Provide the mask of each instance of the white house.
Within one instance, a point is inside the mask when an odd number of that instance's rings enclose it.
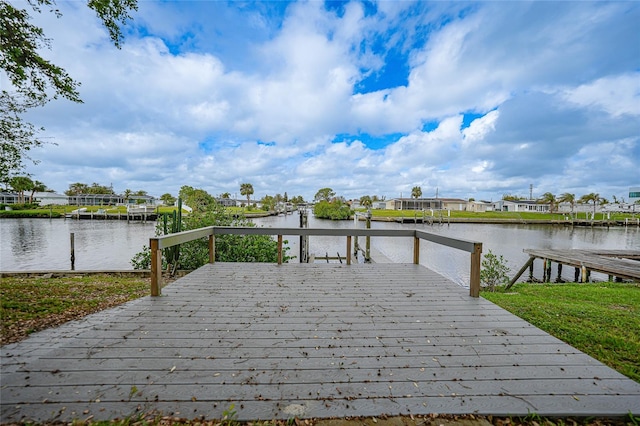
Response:
[[[531,212],[546,213],[550,211],[550,205],[546,203],[539,203],[533,200],[519,200],[515,201],[509,200],[500,200],[493,203],[494,208],[496,211],[517,212]]]
[[[33,195],[33,202],[37,203],[41,206],[50,205],[68,205],[68,197],[65,195],[52,192],[35,192]],[[14,204],[18,203],[19,196],[17,193],[7,192],[0,192],[0,204]],[[29,202],[31,198],[31,193],[25,190],[24,197],[25,202]]]
[[[53,192],[34,192],[34,201],[38,202],[40,206],[51,205],[68,205],[68,198],[66,195]],[[29,199],[28,198],[29,194],[25,194],[25,198]]]
[[[473,212],[481,213],[489,211],[493,211],[494,208],[493,203],[485,201],[469,201],[467,204],[467,210]]]

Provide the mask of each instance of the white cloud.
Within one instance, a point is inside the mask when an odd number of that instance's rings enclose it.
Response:
[[[620,75],[601,78],[587,84],[568,89],[564,93],[564,98],[580,107],[592,107],[604,111],[609,114],[616,117],[622,115],[640,116],[640,72],[637,72]]]
[[[132,32],[121,50],[114,48],[90,11],[76,2],[60,2],[64,16],[59,20],[45,14],[35,17],[54,41],[51,57],[81,82],[82,106],[59,100],[30,115],[58,145],[33,152],[43,163],[29,169],[37,179],[62,192],[72,181],[113,183],[116,189],[144,189],[155,195],[177,191],[181,185],[199,186],[214,193],[235,192],[241,182],[251,181],[259,194],[286,192],[311,198],[320,187],[331,186],[341,195],[354,198],[366,194],[397,196],[418,183],[428,195],[438,187],[441,195],[495,199],[533,184],[563,193],[562,184],[580,189],[579,175],[587,168],[611,190],[631,185],[639,158],[637,117],[640,113],[640,56],[632,43],[640,7],[633,3],[480,3],[469,5],[420,2],[378,2],[377,13],[359,2],[348,3],[340,14],[325,9],[322,2],[251,5],[215,2],[165,3],[143,2]],[[384,75],[389,48],[402,57],[409,72],[397,79],[408,84],[371,83],[366,77]],[[367,145],[368,137],[381,135],[390,143],[379,149]],[[467,126],[463,125],[467,113],[481,114]],[[610,173],[592,171],[595,164],[605,164]]]

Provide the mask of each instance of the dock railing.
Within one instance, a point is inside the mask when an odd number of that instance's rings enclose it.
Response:
[[[162,286],[162,250],[180,244],[199,239],[208,238],[209,248],[209,263],[215,263],[215,236],[227,234],[244,235],[262,235],[277,236],[278,265],[282,264],[283,256],[283,235],[292,236],[329,236],[346,237],[346,264],[351,265],[352,236],[377,237],[413,237],[413,264],[419,264],[420,256],[420,240],[424,240],[465,251],[470,253],[470,297],[479,297],[480,287],[480,274],[482,243],[438,235],[415,229],[348,229],[298,228],[237,227],[225,227],[213,226],[150,238],[151,260],[151,296],[160,296]]]

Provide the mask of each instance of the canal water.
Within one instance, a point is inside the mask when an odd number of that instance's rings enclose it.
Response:
[[[74,232],[75,270],[105,270],[110,269],[121,270],[132,269],[131,258],[145,246],[149,244],[149,238],[155,235],[155,222],[130,222],[118,220],[30,219],[0,219],[0,271],[71,270],[70,253],[70,234]]]
[[[496,224],[404,224],[372,221],[371,228],[398,229],[415,228],[440,235],[483,243],[483,254],[490,252],[503,257],[511,271],[508,275],[513,276],[530,257],[522,251],[526,248],[640,250],[640,228],[636,227],[570,227],[548,225]],[[468,285],[470,268],[470,254],[465,252],[422,240],[420,247],[420,263],[461,285]],[[413,259],[413,238],[398,238],[380,237],[371,239],[371,247],[390,261],[398,263],[411,263]],[[334,258],[338,252],[344,258],[346,247],[346,237],[311,237],[310,251],[318,257],[327,255]],[[255,223],[267,227],[298,227],[299,217],[295,212],[293,215],[262,218]],[[347,228],[356,226],[353,221],[332,221],[316,219],[310,215],[309,228]],[[289,237],[290,255],[298,255],[298,237]],[[539,261],[534,263],[534,273],[537,278],[542,278],[542,265]],[[573,281],[573,268],[564,268],[563,277]],[[607,279],[607,277],[599,274],[593,274],[594,279]],[[364,222],[360,221],[357,226],[364,227]]]
[[[44,219],[1,219],[0,224],[0,271],[70,270],[70,232],[75,234],[75,270],[115,269],[120,270],[133,269],[129,260],[147,244],[155,231],[155,223],[147,223],[119,221]],[[442,225],[402,224],[383,222],[372,222],[372,228],[400,229],[410,227],[450,237],[482,242],[485,255],[490,249],[494,254],[503,256],[513,275],[529,258],[522,250],[527,248],[584,249],[613,249],[640,250],[640,229],[636,227],[614,227],[610,228],[570,227],[543,225],[447,224]],[[470,259],[468,253],[421,240],[420,263],[462,285],[468,284]],[[413,241],[409,238],[377,237],[370,241],[375,253],[393,262],[412,262]],[[345,256],[346,237],[311,237],[309,250],[317,256]],[[291,215],[274,216],[254,220],[258,226],[273,227],[299,227],[299,215],[295,213]],[[315,228],[350,228],[355,226],[354,221],[332,221],[315,219],[311,214],[308,226]],[[289,242],[289,255],[298,256],[298,236],[285,237]],[[565,268],[566,278],[572,279],[573,272],[572,268]],[[536,263],[536,276],[542,277],[540,261]],[[357,225],[364,228],[364,221]]]

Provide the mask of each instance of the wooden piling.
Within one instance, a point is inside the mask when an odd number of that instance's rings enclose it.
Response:
[[[74,237],[74,233],[70,233],[70,256],[71,266],[71,270],[75,270],[75,248]]]

